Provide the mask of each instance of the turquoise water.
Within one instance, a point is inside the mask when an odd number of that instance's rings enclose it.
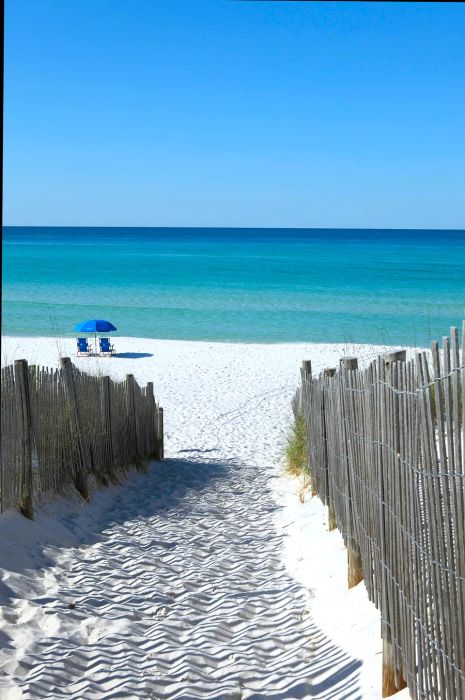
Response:
[[[447,333],[450,325],[461,325],[465,304],[465,231],[420,231],[261,229],[25,228],[7,227],[3,229],[3,294],[2,333],[9,335],[72,335],[73,324],[88,318],[106,318],[116,325],[121,335],[142,337],[260,342],[357,342],[423,345]]]

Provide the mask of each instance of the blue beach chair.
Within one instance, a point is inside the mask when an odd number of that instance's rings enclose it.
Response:
[[[107,338],[101,337],[100,339],[99,337],[100,354],[105,355],[109,355],[109,356],[113,355],[114,351],[114,347],[110,343],[109,338]]]
[[[77,338],[77,354],[78,356],[83,355],[87,355],[87,356],[91,354],[91,348],[88,342],[88,340],[89,339],[80,337],[81,338]]]

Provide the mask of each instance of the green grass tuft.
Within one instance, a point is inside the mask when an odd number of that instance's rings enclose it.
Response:
[[[304,475],[308,475],[307,456],[307,439],[305,422],[303,416],[298,416],[291,428],[287,439],[286,452],[286,460],[288,473],[294,476]]]

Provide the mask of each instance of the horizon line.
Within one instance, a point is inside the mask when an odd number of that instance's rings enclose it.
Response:
[[[2,230],[6,228],[79,228],[84,229],[88,228],[129,229],[186,229],[195,230],[202,229],[249,230],[318,230],[377,231],[381,230],[390,231],[450,231],[465,232],[465,228],[448,228],[406,227],[358,227],[352,226],[348,227],[334,226],[240,226],[184,226],[180,225],[176,226],[146,225],[100,225],[92,224],[88,225],[46,224],[35,225],[21,224],[2,224]]]

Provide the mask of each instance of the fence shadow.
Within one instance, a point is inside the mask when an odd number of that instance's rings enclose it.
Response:
[[[26,574],[28,569],[46,568],[55,564],[54,557],[59,550],[92,545],[107,538],[105,531],[111,527],[136,519],[177,510],[180,515],[188,513],[193,507],[193,503],[184,504],[184,499],[194,491],[202,492],[210,483],[225,479],[231,464],[220,460],[203,461],[195,460],[166,459],[161,462],[151,462],[147,473],[130,471],[126,480],[122,474],[120,484],[92,492],[89,503],[83,503],[76,491],[69,489],[71,498],[56,496],[56,500],[48,501],[38,508],[33,521],[23,517],[19,512],[11,510],[0,516],[0,540],[14,543],[10,550],[8,545],[0,549],[0,567],[19,574]],[[0,581],[0,603],[7,598],[16,597],[5,583]]]
[[[49,502],[37,509],[35,522],[10,511],[0,518],[0,539],[10,538],[14,554],[8,562],[0,562],[0,566],[29,578],[31,568],[47,578],[44,568],[54,565],[66,549],[82,549],[72,555],[73,561],[86,559],[85,549],[115,536],[108,531],[116,526],[127,531],[127,538],[138,543],[140,520],[154,516],[178,523],[175,528],[186,529],[185,523],[203,517],[208,511],[206,504],[212,492],[226,491],[235,494],[242,503],[242,482],[234,480],[242,465],[240,460],[207,458],[200,455],[189,459],[169,459],[151,464],[147,473],[132,472],[122,484],[92,493],[90,502],[85,504],[63,499]],[[309,620],[306,626],[289,607],[289,600],[304,603],[301,585],[289,575],[283,566],[279,566],[271,588],[266,582],[263,590],[247,591],[243,580],[232,595],[240,601],[253,594],[259,600],[269,595],[269,611],[263,620],[262,636],[254,638],[259,647],[267,640],[270,627],[283,625],[290,637],[289,645],[295,654],[296,672],[289,674],[289,666],[285,662],[282,671],[277,666],[273,673],[277,686],[272,698],[311,697],[320,700],[361,700],[359,676],[362,661],[352,657]],[[138,546],[153,548],[154,556],[160,556],[160,550],[166,550],[172,558],[170,550],[176,546],[162,530],[154,529],[154,540],[145,544],[142,540]],[[269,547],[278,560],[280,535],[273,528],[257,535],[262,539],[261,547]],[[7,581],[0,581],[0,603],[10,603],[19,596],[10,588]],[[55,604],[55,593],[39,594],[42,605]],[[249,530],[241,533],[246,547],[257,526],[252,521]],[[259,512],[266,513],[277,508],[276,503],[261,504]],[[57,609],[66,608],[67,595],[61,591]],[[236,572],[237,568],[234,557],[225,569]],[[308,661],[302,662],[303,647],[308,649]],[[257,700],[270,696],[260,693],[250,695]],[[120,531],[119,542],[123,545],[126,534]],[[128,576],[130,570],[126,569],[114,575]],[[214,531],[213,537],[221,539],[221,531]],[[213,576],[221,578],[221,565]],[[301,647],[295,645],[295,638],[302,639]],[[228,549],[233,543],[226,539],[224,546]],[[0,643],[8,644],[8,638],[2,639],[0,633]],[[263,577],[256,580],[263,585]],[[24,545],[18,550],[18,541]],[[24,530],[18,533],[18,525]],[[216,517],[223,518],[221,511]]]
[[[351,658],[318,628],[317,632],[312,635],[312,640],[317,650],[315,657],[312,661],[310,674],[311,682],[311,696],[323,700],[358,700],[362,697],[359,686],[359,672],[362,666],[362,660]]]

